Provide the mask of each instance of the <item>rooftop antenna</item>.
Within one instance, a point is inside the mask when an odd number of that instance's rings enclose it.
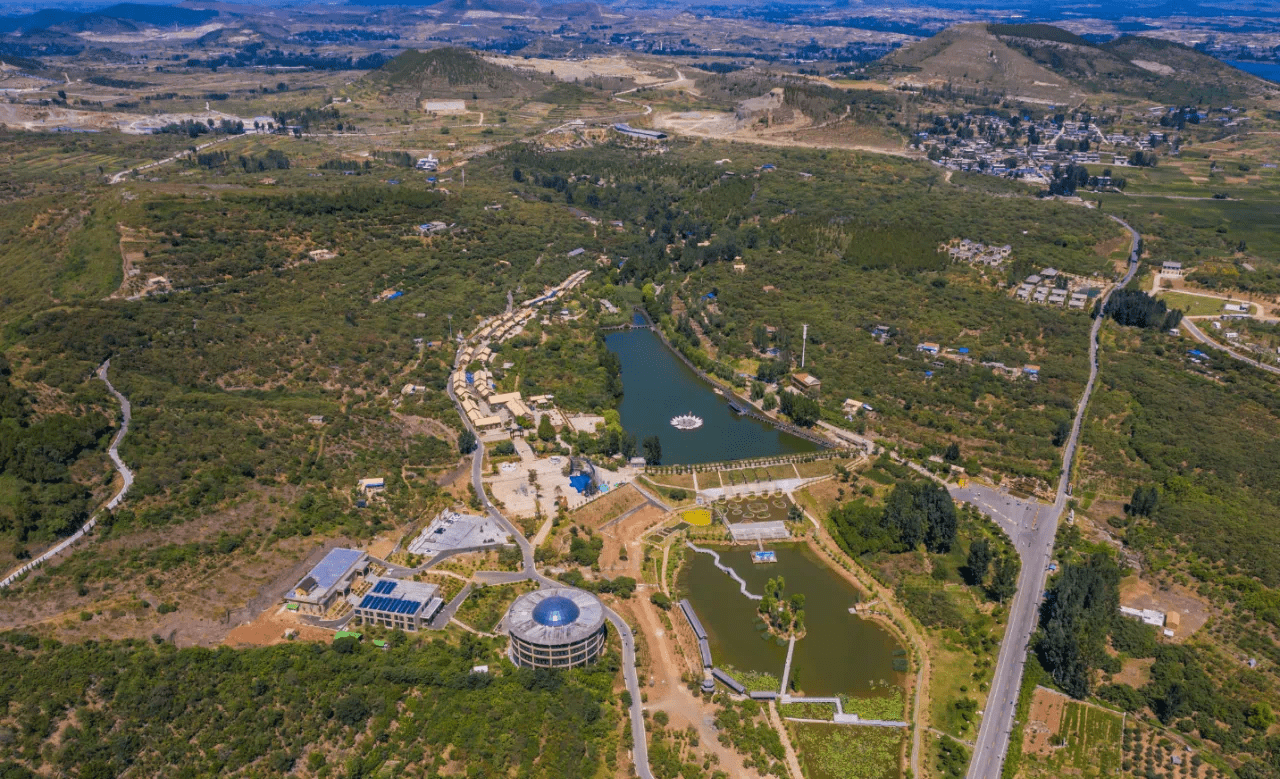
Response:
[[[805,358],[807,343],[807,332],[808,324],[803,324],[802,347],[801,369],[805,368]]]

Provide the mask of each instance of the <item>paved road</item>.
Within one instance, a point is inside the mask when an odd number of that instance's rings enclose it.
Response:
[[[134,474],[119,456],[118,447],[127,433],[131,420],[131,406],[128,400],[114,388],[107,376],[110,360],[108,359],[97,369],[96,376],[106,384],[109,391],[120,403],[122,414],[122,425],[109,445],[108,453],[122,479],[122,487],[106,505],[106,510],[112,511],[123,501],[134,481]],[[94,515],[76,532],[36,558],[30,561],[0,581],[0,589],[9,587],[21,576],[59,554],[86,536],[96,525],[98,516]]]
[[[1092,324],[1089,350],[1090,376],[1077,407],[1070,436],[1064,447],[1062,471],[1055,501],[1052,505],[1018,499],[982,485],[950,489],[954,498],[970,502],[996,521],[1010,535],[1022,562],[1017,591],[1010,605],[1009,619],[968,772],[967,779],[994,779],[1000,776],[1009,744],[1030,639],[1036,627],[1039,608],[1048,573],[1058,522],[1069,495],[1071,469],[1085,412],[1098,373],[1098,337],[1104,318],[1099,316]],[[1111,216],[1131,233],[1131,251],[1128,269],[1119,286],[1127,284],[1137,272],[1139,235],[1131,226]]]
[[[635,640],[630,628],[620,615],[604,605],[605,615],[617,631],[623,648],[623,666],[624,678],[631,700],[630,713],[633,741],[633,760],[638,776],[642,779],[653,779],[647,756],[647,742],[643,716],[643,708],[638,676],[636,671]],[[533,579],[543,587],[565,586],[540,574],[535,566],[532,543],[492,505],[485,492],[482,478],[484,446],[480,444],[474,452],[472,466],[472,483],[479,499],[488,515],[507,529],[521,549],[523,559],[522,572],[493,572],[476,578],[494,583]],[[458,408],[463,423],[470,429],[469,419],[461,410],[460,401],[453,393],[451,385],[447,385],[447,392]],[[666,505],[643,490],[639,490],[657,505]]]
[[[1244,355],[1229,347],[1219,343],[1208,337],[1197,327],[1193,321],[1184,317],[1179,326],[1184,328],[1197,340],[1213,348],[1224,352],[1235,359],[1271,373],[1280,375],[1280,368],[1263,363]]]

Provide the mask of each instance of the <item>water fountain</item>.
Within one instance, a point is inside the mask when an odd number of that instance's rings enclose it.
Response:
[[[693,430],[699,428],[704,424],[703,419],[691,413],[685,414],[674,417],[670,420],[670,424],[677,429],[684,431]]]

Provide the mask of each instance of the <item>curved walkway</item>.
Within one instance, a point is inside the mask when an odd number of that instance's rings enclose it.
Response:
[[[106,384],[109,391],[120,403],[122,414],[122,424],[109,446],[108,453],[123,482],[121,488],[106,505],[106,511],[114,510],[123,500],[133,484],[134,474],[119,456],[118,447],[127,433],[131,419],[131,406],[128,400],[114,388],[107,376],[110,360],[108,359],[97,369],[96,376]],[[23,575],[36,568],[82,539],[96,526],[97,518],[96,514],[76,532],[36,558],[30,561],[0,581],[0,588],[7,588]]]
[[[686,540],[686,546],[695,551],[713,556],[715,566],[735,580],[738,584],[743,595],[752,600],[760,601],[764,596],[751,593],[747,588],[746,582],[737,573],[733,568],[725,566],[721,561],[718,553],[712,550],[699,547],[692,543]]]

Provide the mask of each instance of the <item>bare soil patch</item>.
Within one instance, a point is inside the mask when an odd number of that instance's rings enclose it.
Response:
[[[253,621],[235,628],[228,633],[223,643],[232,647],[267,646],[286,642],[285,632],[292,630],[297,631],[297,640],[327,642],[332,639],[334,632],[302,623],[294,613],[281,609],[266,611]]]
[[[1041,756],[1051,756],[1054,750],[1053,741],[1059,731],[1064,708],[1069,699],[1066,696],[1039,686],[1034,692],[1024,739],[1024,751]]]
[[[607,522],[644,503],[646,499],[629,484],[615,490],[577,510],[570,515],[571,520],[587,527],[596,528]]]
[[[1180,623],[1176,628],[1172,641],[1180,642],[1191,636],[1205,624],[1211,615],[1211,608],[1208,603],[1186,587],[1177,584],[1159,585],[1137,576],[1129,576],[1121,582],[1120,599],[1123,605],[1141,609],[1157,609],[1166,613],[1175,612],[1179,613]]]
[[[1113,675],[1112,682],[1119,684],[1127,684],[1135,688],[1142,688],[1150,679],[1150,671],[1155,662],[1154,658],[1139,658],[1128,660],[1124,662],[1120,673]]]
[[[651,528],[666,516],[665,512],[654,506],[648,505],[625,519],[601,531],[604,542],[600,560],[601,572],[611,578],[621,575],[627,575],[639,580],[642,576],[641,569],[644,553],[640,539]],[[621,552],[625,547],[627,560],[621,560]]]

